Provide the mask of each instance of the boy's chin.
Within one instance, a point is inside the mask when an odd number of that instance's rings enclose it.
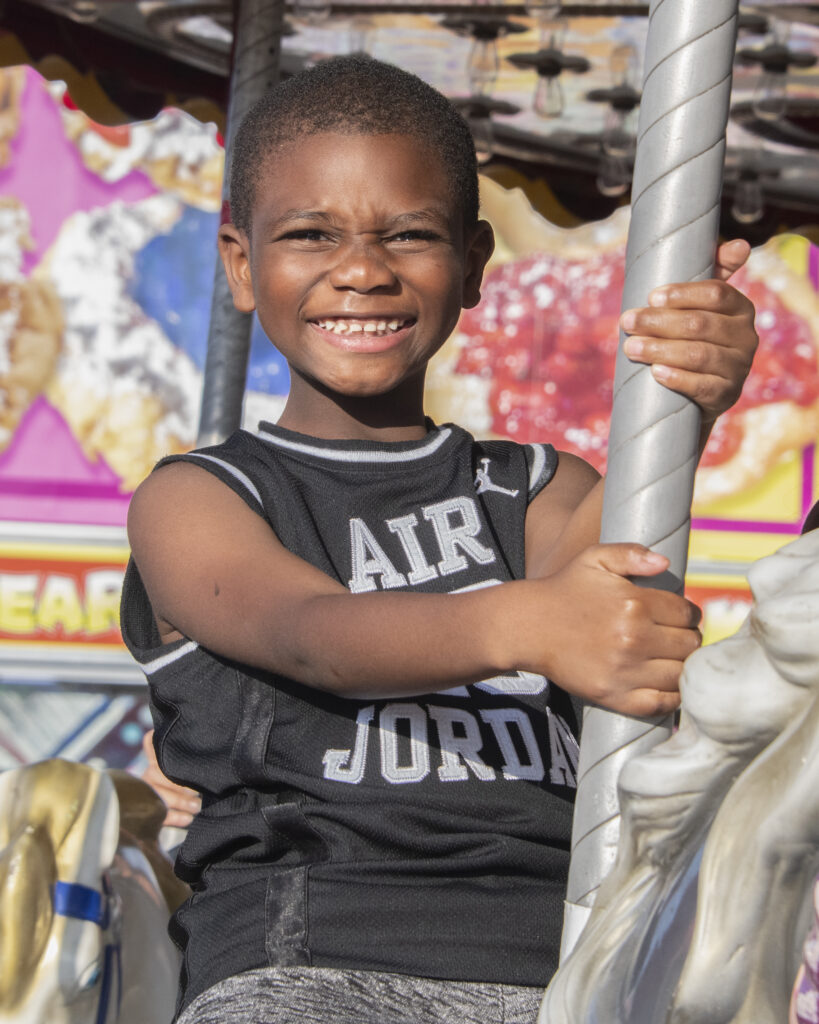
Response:
[[[352,400],[375,400],[416,388],[417,373],[411,374],[355,375],[334,378],[320,384],[322,390],[343,399]]]

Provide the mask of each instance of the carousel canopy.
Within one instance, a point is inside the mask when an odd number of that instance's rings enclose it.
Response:
[[[458,102],[473,127],[481,158],[502,160],[531,178],[545,178],[570,210],[583,220],[605,215],[627,195],[649,4],[640,2],[553,3],[548,0],[477,5],[460,0],[288,0],[282,42],[282,73],[289,76],[307,63],[360,49],[414,71]],[[150,118],[165,106],[178,106],[202,120],[223,125],[229,85],[235,5],[228,0],[6,0],[0,13],[0,65],[30,63],[48,78],[66,80],[71,100],[96,121],[109,125]],[[726,171],[726,201],[734,206],[740,224],[760,220],[759,197],[777,214],[778,228],[814,224],[819,203],[819,75],[815,64],[819,46],[819,3],[768,2],[741,9]]]

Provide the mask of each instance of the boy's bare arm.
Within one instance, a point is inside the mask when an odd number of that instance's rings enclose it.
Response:
[[[677,706],[676,687],[682,660],[697,647],[697,609],[673,595],[635,588],[623,576],[657,573],[667,561],[631,544],[599,548],[603,569],[588,564],[588,553],[548,579],[519,581],[456,595],[396,593],[351,594],[343,586],[283,548],[267,524],[228,488],[200,467],[178,462],[156,472],[137,490],[129,516],[129,537],[163,637],[183,634],[220,654],[343,696],[369,698],[412,695],[469,683],[519,668],[545,674],[573,692],[631,714],[654,714]]]

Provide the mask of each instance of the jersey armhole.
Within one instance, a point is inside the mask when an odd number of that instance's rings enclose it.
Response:
[[[215,476],[241,498],[257,514],[266,519],[262,498],[258,489],[251,479],[243,472],[226,460],[208,453],[195,451],[187,453],[171,455],[164,458],[157,464],[156,468],[175,462],[186,462],[199,466]]]
[[[195,643],[184,637],[166,644],[161,641],[153,611],[135,561],[131,556],[127,566],[122,591],[120,617],[121,633],[126,646],[147,674],[151,664],[161,665],[177,655],[178,649],[185,653]],[[206,452],[190,452],[166,456],[156,464],[155,469],[176,462],[185,462],[199,466],[215,476],[241,498],[252,511],[267,521],[260,492],[249,476],[226,460]]]
[[[558,463],[558,454],[554,447],[547,443],[531,443],[525,445],[524,449],[528,473],[527,504],[532,502],[552,479],[557,469]]]

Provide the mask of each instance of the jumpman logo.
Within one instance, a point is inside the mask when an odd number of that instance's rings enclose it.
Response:
[[[509,489],[495,484],[490,480],[489,473],[490,458],[481,458],[482,468],[478,468],[476,472],[475,483],[476,493],[480,494],[484,492],[491,491],[506,494],[513,497],[518,495],[519,489]]]

